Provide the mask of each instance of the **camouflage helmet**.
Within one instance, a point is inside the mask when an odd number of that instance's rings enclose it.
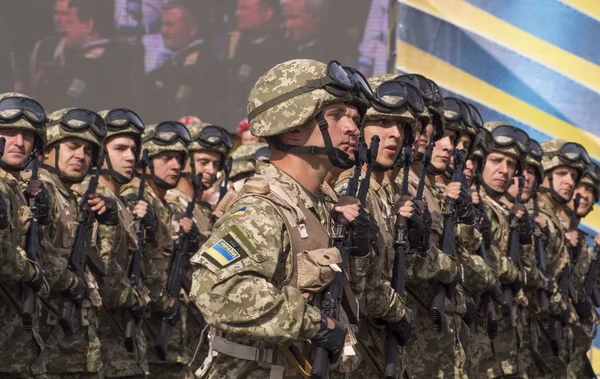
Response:
[[[102,148],[107,131],[106,125],[102,117],[96,113],[92,111],[80,108],[66,108],[52,112],[48,117],[48,124],[46,128],[45,139],[45,146],[52,146],[67,138],[75,138],[87,141],[93,144],[99,150]]]
[[[7,128],[23,130],[32,132],[39,137],[42,143],[45,136],[45,128],[47,121],[45,109],[39,103],[28,96],[20,93],[13,92],[0,94],[0,128]]]
[[[457,136],[465,132],[467,128],[465,127],[460,119],[456,120],[450,120],[456,117],[457,113],[451,110],[443,109],[444,130],[452,130],[457,132]]]
[[[153,124],[146,126],[142,139],[142,150],[148,150],[148,158],[152,158],[155,156],[165,152],[183,152],[187,157],[187,147],[191,140],[188,129],[183,124],[173,121],[168,121],[166,122],[162,122],[158,124]],[[178,128],[183,128],[182,132],[187,132],[187,140],[174,135],[168,135],[174,139],[171,141],[161,141],[157,135],[157,128],[164,125],[172,125]]]
[[[528,169],[530,167],[535,168],[536,174],[536,178],[539,185],[543,179],[544,174],[544,170],[542,166],[542,160],[544,151],[539,143],[531,138],[530,143],[531,149],[527,156],[526,160]]]
[[[420,132],[417,127],[417,121],[414,116],[410,113],[406,107],[403,108],[394,112],[380,112],[371,107],[366,111],[365,120],[373,120],[388,119],[401,121],[409,125],[413,136]],[[368,83],[374,91],[383,83],[394,79],[397,76],[393,74],[384,74],[369,78]]]
[[[540,144],[543,150],[542,166],[545,173],[547,175],[551,174],[552,170],[560,166],[568,166],[574,168],[577,172],[578,176],[578,180],[581,179],[586,166],[590,163],[589,157],[586,150],[581,145],[561,139],[553,139],[544,141]]]
[[[130,110],[126,109],[116,109],[112,110],[104,110],[97,113],[104,119],[107,126],[107,130],[106,141],[111,138],[118,135],[127,135],[133,138],[137,146],[138,160],[141,153],[142,137],[145,128],[144,124],[137,114]],[[138,118],[135,120],[127,120],[131,117]],[[119,119],[112,119],[115,117],[119,117]],[[112,114],[107,118],[107,117],[110,112]]]
[[[296,59],[281,63],[272,68],[260,77],[251,90],[247,105],[248,117],[252,135],[260,137],[268,137],[282,134],[300,127],[316,116],[321,109],[328,105],[352,100],[350,96],[337,97],[323,88],[308,89],[307,85],[310,81],[322,79],[328,76],[328,65],[314,60],[304,59]],[[298,89],[300,94],[277,103],[277,98]],[[307,88],[306,92],[300,90],[303,88]],[[276,102],[269,107],[270,102]]]
[[[593,162],[587,165],[582,177],[579,183],[579,185],[585,184],[590,186],[593,188],[594,196],[594,202],[597,203],[600,199],[600,166]]]
[[[233,146],[232,140],[228,132],[223,128],[207,122],[201,122],[188,125],[188,130],[189,130],[192,142],[187,146],[187,150],[191,152],[212,151],[220,153],[225,157],[228,155]],[[208,137],[209,141],[204,143],[201,138],[206,138],[201,133],[205,128],[211,126],[217,132],[223,135],[220,137],[216,135]],[[212,139],[216,140],[213,143]]]
[[[494,136],[494,144],[493,151],[498,152],[512,156],[525,163],[526,153],[521,152],[518,147],[516,143],[511,143],[505,146],[502,141],[498,140]],[[501,126],[508,126],[519,130],[521,130],[508,123],[500,121],[492,121],[484,123],[484,128],[491,132],[493,134],[494,130]]]
[[[267,143],[256,143],[243,145],[239,147],[231,154],[232,162],[232,169],[230,175],[232,178],[241,174],[253,173],[255,170],[257,158],[261,161],[261,156],[256,158],[256,153],[260,150],[269,148]],[[268,160],[267,156],[263,155],[262,160]]]

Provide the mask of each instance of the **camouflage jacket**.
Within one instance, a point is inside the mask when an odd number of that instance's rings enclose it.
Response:
[[[4,352],[0,357],[0,375],[5,374],[30,376],[43,374],[46,370],[42,350],[43,344],[39,332],[38,317],[34,317],[33,333],[25,331],[22,326],[21,313],[22,283],[32,279],[35,274],[34,268],[28,261],[24,250],[26,234],[31,217],[31,212],[20,190],[18,180],[9,173],[0,168],[0,195],[6,206],[6,213],[9,223],[8,227],[0,230],[0,322],[2,326],[0,333],[0,350]],[[39,315],[40,303],[36,301],[36,309]]]
[[[143,284],[148,288],[150,297],[152,302],[150,308],[152,317],[145,323],[148,338],[152,339],[160,329],[163,311],[168,308],[170,298],[166,290],[166,286],[173,249],[173,237],[176,233],[173,220],[174,216],[173,210],[169,203],[161,199],[151,187],[151,181],[149,178],[146,182],[144,198],[154,213],[158,222],[156,230],[155,244],[150,247],[147,254],[143,256],[146,274]],[[169,337],[166,362],[183,364],[188,362],[189,358],[186,352],[186,336],[187,314],[185,307],[180,307],[179,318],[176,323],[171,329]],[[139,179],[135,178],[121,189],[121,196],[131,201],[137,200],[139,188]],[[157,358],[151,348],[147,355],[149,363],[164,363]]]
[[[210,203],[198,200],[195,205],[192,219],[198,227],[203,238],[200,242],[202,245],[210,236],[212,228],[215,221],[215,218],[213,214],[213,207]],[[191,197],[178,188],[175,188],[168,191],[165,199],[173,208],[177,216],[178,215],[184,215],[186,208],[191,200]]]
[[[539,196],[539,210],[540,216],[545,218],[550,232],[550,238],[545,248],[546,257],[547,274],[551,275],[555,282],[559,278],[563,268],[569,263],[569,257],[566,245],[565,233],[566,229],[563,224],[558,215],[560,211],[559,207],[553,205],[551,201],[547,199],[545,195]]]

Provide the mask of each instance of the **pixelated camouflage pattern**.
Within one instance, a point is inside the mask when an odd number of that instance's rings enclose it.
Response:
[[[99,255],[104,262],[106,270],[106,277],[102,278],[99,284],[99,291],[106,306],[99,314],[98,336],[101,343],[101,353],[104,364],[104,372],[107,377],[117,377],[143,375],[149,371],[146,356],[147,343],[144,334],[139,327],[136,331],[136,342],[134,350],[131,354],[126,351],[123,341],[124,337],[118,328],[114,325],[115,321],[124,326],[124,316],[125,310],[137,304],[139,298],[143,298],[147,303],[151,300],[141,279],[137,290],[133,288],[128,277],[130,256],[130,251],[135,249],[137,245],[133,229],[133,215],[120,197],[115,194],[99,181],[96,193],[107,198],[114,200],[118,206],[119,223],[115,225],[108,225],[96,224],[94,238],[99,250]],[[84,194],[89,184],[89,178],[83,182],[78,190],[79,194]]]
[[[239,147],[230,155],[232,159],[232,169],[229,177],[234,177],[241,174],[252,173],[256,170],[255,169],[254,154],[260,149],[268,146],[268,144],[259,142],[251,144],[243,145]]]
[[[542,160],[542,164],[544,171],[546,175],[550,173],[554,168],[561,166],[568,166],[574,168],[578,173],[580,179],[585,168],[585,163],[581,159],[573,162],[563,162],[558,155],[551,158],[547,154],[560,151],[561,147],[565,144],[569,142],[563,139],[553,139],[551,140],[547,140],[540,143],[544,153]]]
[[[27,118],[21,117],[16,120],[6,121],[0,120],[0,128],[12,128],[22,130],[27,130],[32,132],[36,134],[43,141],[45,137],[44,129],[46,125],[38,125],[31,123]],[[24,94],[13,92],[5,93],[0,95],[0,101],[6,98],[11,97],[21,97],[30,99],[32,98]]]
[[[46,372],[45,359],[43,352],[44,346],[39,333],[39,317],[34,317],[33,331],[29,332],[23,329],[20,313],[22,290],[21,283],[32,279],[35,273],[33,266],[29,263],[21,246],[25,246],[25,239],[31,216],[31,212],[27,205],[26,201],[20,191],[17,179],[0,168],[0,197],[5,201],[10,224],[8,228],[0,230],[0,295],[0,350],[0,377],[20,377],[29,378],[35,375],[42,375]],[[40,304],[37,300],[35,309],[39,310]]]
[[[339,98],[322,89],[316,89],[280,103],[266,110],[249,121],[251,133],[256,136],[263,137],[278,135],[295,129],[303,125],[315,116],[320,109],[327,105],[344,101],[344,98]],[[327,65],[318,61],[306,59],[295,59],[277,65],[269,70],[259,78],[250,92],[247,108],[248,115],[256,108],[267,101],[305,85],[307,81],[324,78],[327,74]]]
[[[411,129],[413,136],[419,131],[417,127],[417,121],[407,109],[409,103],[406,103],[402,110],[389,113],[385,112],[379,112],[373,108],[369,108],[366,113],[365,120],[374,120],[389,119],[401,121],[409,125]],[[384,82],[394,79],[398,75],[392,74],[382,74],[369,78],[368,83],[374,92]]]
[[[105,140],[106,141],[115,136],[122,135],[128,135],[133,137],[138,148],[137,159],[139,159],[141,152],[142,138],[143,132],[133,126],[130,123],[127,127],[118,129],[112,128],[107,128],[107,134]],[[110,110],[103,110],[97,113],[106,121],[106,117]]]
[[[202,122],[198,123],[194,123],[187,126],[191,136],[192,141],[187,147],[188,152],[215,151],[221,153],[224,157],[229,154],[229,150],[224,144],[220,144],[215,146],[204,146],[197,141],[198,136],[199,137],[201,130],[207,126],[214,125],[214,124],[206,122]]]
[[[164,152],[168,152],[172,151],[181,152],[187,155],[188,151],[186,146],[182,142],[178,140],[174,143],[171,143],[167,145],[161,145],[153,142],[153,140],[149,140],[147,141],[143,141],[142,145],[142,149],[148,149],[148,157],[151,158],[155,156]],[[152,124],[146,126],[144,132],[143,139],[156,129],[158,124]]]
[[[468,130],[460,119],[454,121],[449,119],[457,115],[457,113],[451,110],[447,109],[443,109],[444,129],[447,130],[452,130],[456,131],[459,135]]]
[[[67,138],[75,138],[87,141],[91,143],[100,150],[102,148],[104,141],[103,139],[98,139],[94,133],[89,128],[78,130],[79,131],[66,129],[61,123],[62,118],[67,112],[77,108],[66,108],[52,112],[48,117],[48,124],[46,127],[44,146],[51,146]]]

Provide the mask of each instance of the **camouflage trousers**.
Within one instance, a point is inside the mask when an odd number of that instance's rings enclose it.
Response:
[[[573,353],[572,357],[567,369],[568,379],[590,378],[594,378],[595,375],[590,362],[587,356],[587,352],[591,347],[593,338],[595,337],[596,331],[595,325],[588,323],[581,323],[583,324],[574,325],[572,329],[574,338]]]
[[[163,364],[157,364],[149,363],[150,375],[145,378],[158,379],[194,379],[194,376],[190,368],[185,365]]]
[[[571,353],[569,347],[572,343],[572,334],[569,328],[563,328],[563,337],[560,341],[561,352],[559,356],[555,356],[551,347],[550,336],[552,325],[556,321],[555,317],[550,319],[551,326],[547,329],[543,328],[537,318],[535,321],[531,321],[529,325],[529,331],[531,339],[532,357],[534,359],[535,365],[530,366],[529,375],[533,378],[552,379],[567,378],[567,368]]]
[[[48,374],[47,378],[50,379],[103,379],[105,378],[103,374],[101,373],[63,373],[59,374]]]
[[[42,374],[33,376],[28,374],[22,374],[4,373],[0,372],[0,379],[49,379],[47,375],[46,374]]]

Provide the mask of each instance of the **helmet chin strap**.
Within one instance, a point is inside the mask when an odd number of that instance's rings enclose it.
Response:
[[[548,175],[549,180],[550,188],[541,186],[538,189],[538,191],[544,193],[548,193],[550,194],[552,199],[557,203],[561,205],[563,205],[567,204],[570,200],[571,199],[566,199],[561,196],[554,188],[553,181],[553,176],[551,171]]]
[[[162,189],[167,190],[174,189],[177,185],[178,184],[172,185],[161,179],[155,175],[153,161],[152,159],[149,159],[148,166],[150,169],[150,173],[149,177],[156,185]],[[177,182],[180,180],[181,176],[180,172]]]
[[[320,155],[326,155],[332,164],[337,168],[346,169],[350,168],[354,165],[354,161],[348,154],[341,150],[333,147],[332,141],[328,129],[328,124],[324,117],[323,112],[320,110],[316,116],[317,122],[325,143],[325,147],[289,145],[276,140],[272,144],[274,148],[283,152],[290,152],[299,154]]]
[[[494,189],[488,185],[486,183],[483,179],[481,173],[477,174],[479,181],[487,194],[494,198],[498,198],[502,196],[507,194],[508,188],[508,187],[503,191],[498,191]]]
[[[101,169],[100,172],[102,176],[109,176],[113,179],[119,184],[124,185],[130,183],[133,177],[129,178],[113,169],[108,151],[104,147],[105,161],[107,163],[108,169]]]
[[[442,174],[446,171],[445,170],[441,170],[436,168],[433,164],[430,164],[428,168],[428,172],[437,176]]]
[[[66,183],[70,183],[74,184],[81,183],[89,173],[91,169],[91,164],[88,168],[88,172],[80,178],[73,178],[63,173],[58,167],[59,157],[60,143],[58,143],[54,146],[55,148],[55,162],[53,167],[42,162],[41,167],[53,173],[58,176],[60,180]]]

